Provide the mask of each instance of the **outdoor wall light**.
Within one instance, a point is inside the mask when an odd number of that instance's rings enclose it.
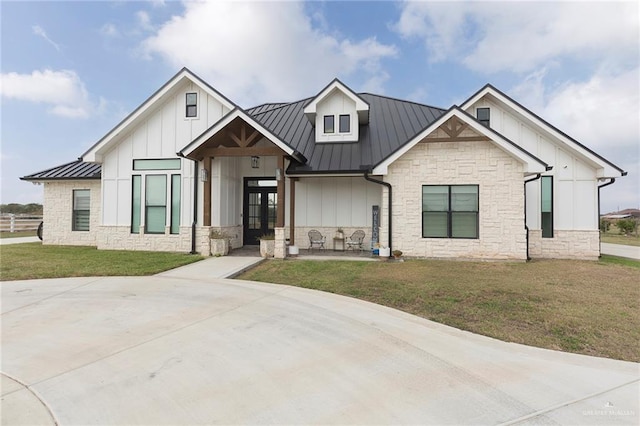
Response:
[[[259,168],[259,163],[260,157],[256,156],[252,156],[251,159],[251,167],[255,169]]]
[[[206,182],[208,179],[208,174],[207,170],[203,168],[204,169],[200,169],[200,179],[202,182]]]
[[[277,181],[281,181],[282,179],[282,170],[280,168],[276,168],[275,172],[275,176]]]

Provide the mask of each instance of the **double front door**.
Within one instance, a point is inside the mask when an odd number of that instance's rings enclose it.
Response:
[[[243,218],[244,237],[243,245],[258,245],[260,236],[270,233],[274,233],[277,215],[277,181],[272,178],[245,178],[244,187]]]

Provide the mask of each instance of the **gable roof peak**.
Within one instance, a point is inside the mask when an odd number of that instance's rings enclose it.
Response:
[[[336,77],[315,96],[310,101],[304,108],[304,113],[311,122],[314,123],[316,115],[317,105],[337,90],[339,91],[351,99],[355,103],[358,116],[358,120],[360,124],[364,124],[368,122],[369,118],[369,104],[355,92]]]

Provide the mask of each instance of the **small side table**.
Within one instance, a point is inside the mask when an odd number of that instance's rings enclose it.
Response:
[[[345,251],[345,239],[343,236],[342,238],[338,237],[334,237],[333,240],[333,250],[336,251]],[[339,249],[335,247],[339,244],[341,248]]]

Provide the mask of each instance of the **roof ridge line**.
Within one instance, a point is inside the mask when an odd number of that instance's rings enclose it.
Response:
[[[440,110],[445,112],[449,110],[449,109],[444,108],[426,104],[414,101],[402,99],[395,97],[385,95],[381,95],[368,92],[360,92],[359,95],[366,95],[379,97],[388,99],[400,102],[403,102],[421,106]]]

